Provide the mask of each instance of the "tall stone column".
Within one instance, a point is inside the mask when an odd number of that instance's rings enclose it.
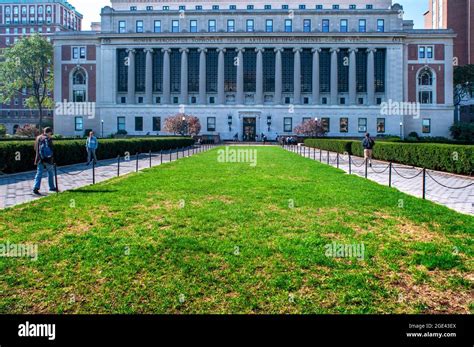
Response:
[[[338,103],[338,55],[339,49],[335,48],[331,49],[331,87],[330,91],[331,99],[331,104],[333,105],[337,105]]]
[[[236,103],[240,105],[244,104],[244,61],[243,54],[245,50],[246,49],[239,48],[237,50],[236,48],[237,54],[237,90]]]
[[[295,48],[294,50],[293,48],[294,56],[294,99],[293,103],[298,106],[301,102],[301,55],[302,49],[300,48]]]
[[[275,60],[275,89],[274,104],[279,105],[277,104],[281,104],[282,100],[282,54],[283,48],[276,48],[275,51],[276,55]]]
[[[181,90],[181,104],[188,104],[188,55],[189,49],[185,48],[181,48],[183,49],[180,49],[181,55],[181,80],[180,84]]]
[[[320,100],[320,58],[319,53],[320,55],[321,49],[319,48],[314,48],[316,49],[312,49],[313,57],[312,81],[312,94],[313,104],[319,104]]]
[[[126,52],[128,52],[128,88],[127,86],[128,93],[127,102],[130,104],[135,104],[135,55],[136,51],[134,49],[130,49]]]
[[[256,94],[255,103],[258,105],[263,105],[264,101],[263,94],[263,55],[264,49],[262,48],[256,48],[257,55],[256,70]]]
[[[367,51],[368,55],[367,62],[367,104],[370,105],[374,105],[375,103],[375,63],[374,54],[376,50],[377,49],[368,49]]]
[[[144,50],[146,54],[146,79],[145,83],[146,99],[146,104],[152,104],[153,102],[153,49],[149,48],[148,48]]]
[[[170,73],[170,54],[171,50],[168,48],[162,49],[163,54],[164,52],[163,59],[163,85],[162,89],[163,91],[162,104],[170,104],[171,102],[171,94],[170,90],[171,86]]]
[[[199,69],[199,104],[207,104],[207,87],[206,66],[206,57],[207,49],[205,48],[199,48],[198,51],[200,52]]]
[[[218,104],[225,104],[225,55],[226,49],[222,48],[217,48],[218,56]]]
[[[349,104],[351,105],[355,105],[356,103],[356,94],[357,96],[356,87],[356,55],[357,49],[349,49]]]

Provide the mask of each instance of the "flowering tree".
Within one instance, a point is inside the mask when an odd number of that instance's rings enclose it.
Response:
[[[325,132],[322,126],[321,121],[313,119],[305,121],[303,123],[294,128],[294,130],[296,134],[310,137],[315,137],[324,136]]]
[[[179,134],[183,136],[196,136],[200,133],[201,129],[199,118],[191,115],[187,115],[183,113],[179,113],[174,116],[168,117],[165,121],[164,130],[170,133]]]
[[[37,126],[27,124],[22,127],[17,128],[15,135],[28,137],[33,138],[39,136],[40,132],[38,128],[35,127]]]

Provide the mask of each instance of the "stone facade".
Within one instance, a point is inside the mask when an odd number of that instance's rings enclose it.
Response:
[[[411,130],[426,136],[448,136],[453,121],[452,78],[453,33],[448,30],[413,30],[409,21],[404,21],[402,7],[387,0],[358,2],[354,9],[349,1],[327,1],[321,6],[284,1],[232,5],[230,1],[199,3],[187,1],[183,5],[178,1],[150,1],[145,4],[131,1],[112,1],[114,8],[106,7],[102,10],[101,33],[60,34],[55,35],[55,94],[57,102],[83,100],[96,103],[94,114],[55,114],[55,131],[65,135],[82,135],[85,129],[92,129],[105,136],[123,129],[132,135],[163,134],[164,120],[171,115],[182,112],[200,117],[203,133],[231,140],[236,133],[240,140],[251,140],[262,133],[273,139],[279,135],[293,135],[295,126],[310,118],[323,120],[330,136],[361,136],[366,130],[375,135],[407,135]],[[392,109],[387,113],[387,105],[400,105],[405,102],[418,103],[420,98],[428,103],[418,104],[420,112],[413,114]],[[88,52],[84,59],[72,59],[70,52],[81,47]],[[79,74],[86,79],[75,84],[73,79]],[[423,75],[430,85],[419,85]],[[423,55],[421,47],[432,53]]]

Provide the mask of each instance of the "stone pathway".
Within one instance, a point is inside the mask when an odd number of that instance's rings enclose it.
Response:
[[[132,155],[127,161],[124,157],[120,158],[120,170],[118,170],[118,159],[103,160],[98,162],[95,167],[95,182],[98,183],[110,179],[119,175],[122,176],[137,171],[137,165],[138,163],[138,171],[173,161],[205,151],[215,147],[212,145],[205,145],[187,149],[183,152],[174,150],[170,151],[163,151],[162,157],[159,153],[152,153],[151,164],[149,153],[141,154],[137,163],[136,157]],[[0,209],[6,208],[38,199],[43,197],[35,195],[32,192],[34,182],[35,172],[31,171],[29,172],[0,176]],[[92,163],[89,167],[84,164],[76,164],[68,166],[58,167],[57,172],[59,190],[64,191],[74,189],[93,184],[93,174]],[[42,179],[41,191],[44,196],[56,193],[47,192],[49,188],[46,173]]]
[[[474,178],[430,170],[426,170],[426,199],[446,206],[461,213],[474,215]],[[410,195],[422,198],[423,186],[423,169],[412,167],[400,164],[392,164],[392,176],[391,174],[392,187]],[[383,161],[373,160],[372,168],[367,167],[367,178],[380,184],[389,186],[389,163]],[[362,157],[351,156],[352,163],[349,169],[349,157],[350,156],[339,154],[339,168],[349,173],[349,170],[354,174],[365,177],[365,163]],[[328,164],[328,151],[311,148],[303,146],[285,146],[285,149],[317,161]],[[329,165],[336,167],[338,166],[337,152],[329,152]],[[450,189],[445,187],[450,187],[454,188],[465,187],[461,189]]]

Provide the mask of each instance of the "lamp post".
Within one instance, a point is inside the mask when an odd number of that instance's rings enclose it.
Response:
[[[104,120],[101,120],[101,137],[104,138]]]
[[[183,123],[182,124],[182,134],[184,137],[187,133],[187,125],[186,118],[184,115],[182,118]]]
[[[400,139],[404,140],[403,139],[403,122],[400,122]]]
[[[272,116],[267,116],[267,120],[268,132],[270,132],[271,128],[272,120]]]
[[[232,130],[232,114],[228,114],[228,122],[229,132],[233,131]]]

